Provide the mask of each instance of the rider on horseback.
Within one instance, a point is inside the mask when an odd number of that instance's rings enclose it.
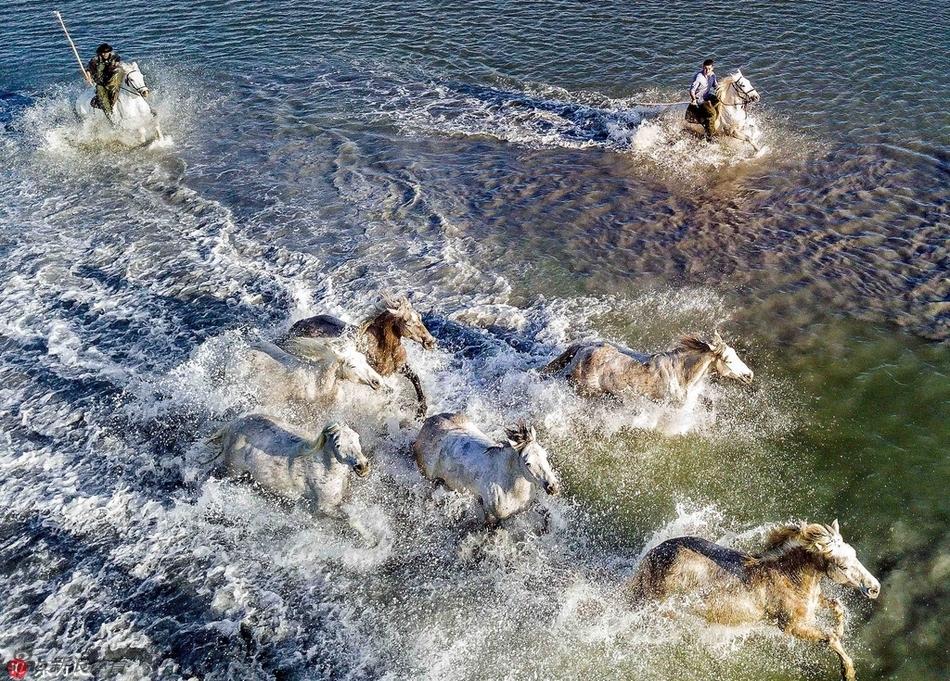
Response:
[[[705,138],[707,142],[712,141],[712,132],[716,129],[719,112],[719,99],[716,94],[717,82],[714,72],[714,60],[706,59],[703,63],[702,68],[695,76],[689,91],[691,100],[688,113],[692,114],[703,126],[705,131]]]
[[[117,100],[124,76],[119,55],[113,52],[110,44],[104,43],[97,48],[96,55],[88,62],[88,71],[96,88],[96,96],[93,105],[102,109],[108,119],[113,122],[113,110]]]

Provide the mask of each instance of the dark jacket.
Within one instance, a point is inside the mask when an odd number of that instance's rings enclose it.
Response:
[[[118,54],[112,53],[108,59],[102,57],[97,55],[90,60],[88,64],[88,71],[94,82],[99,85],[106,86],[120,68],[121,64],[121,59]]]

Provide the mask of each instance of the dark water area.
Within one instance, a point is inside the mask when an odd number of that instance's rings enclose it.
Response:
[[[85,60],[104,39],[142,68],[167,140],[143,147],[72,114],[82,83],[49,4],[16,0],[0,5],[0,424],[0,653],[98,678],[220,679],[427,678],[835,679],[834,656],[765,626],[734,628],[642,612],[625,604],[619,592],[646,548],[676,534],[693,534],[753,552],[770,526],[795,519],[840,520],[844,537],[883,586],[877,602],[829,585],[847,608],[846,644],[862,679],[947,679],[950,445],[950,288],[948,244],[950,18],[946,3],[750,3],[719,9],[701,3],[433,2],[69,2],[59,5]],[[463,532],[471,503],[459,495],[432,495],[405,452],[417,432],[408,385],[395,381],[397,403],[352,387],[330,414],[301,414],[253,395],[223,368],[258,337],[273,338],[303,316],[327,312],[358,322],[383,292],[409,292],[440,347],[407,347],[434,412],[465,409],[493,437],[521,417],[534,423],[564,483],[547,534],[537,536],[518,524],[502,533]],[[364,533],[277,503],[246,484],[208,475],[209,435],[238,412],[262,409],[308,426],[343,417],[359,431],[375,473],[355,486],[350,508]],[[753,389],[715,380],[695,406],[592,404],[534,371],[575,339],[604,338],[645,352],[666,349],[681,333],[719,331],[757,374]],[[653,103],[679,102],[704,57],[715,56],[721,77],[740,67],[763,97],[752,110],[768,150],[757,156],[741,145],[706,145]]]

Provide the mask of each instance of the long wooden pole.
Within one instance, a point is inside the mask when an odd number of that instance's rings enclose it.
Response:
[[[93,84],[92,78],[86,70],[78,51],[66,27],[62,17],[59,11],[54,11],[54,12],[71,47],[85,80],[91,85]]]

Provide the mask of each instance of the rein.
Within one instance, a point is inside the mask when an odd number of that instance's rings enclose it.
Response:
[[[141,89],[140,89],[128,82],[129,75],[135,71],[129,71],[123,79],[123,84],[120,88],[120,90],[141,97],[143,102],[146,104],[153,118],[157,118],[157,112],[152,107],[142,92],[142,90],[148,90],[147,86]],[[130,87],[126,88],[126,83]]]
[[[731,82],[731,87],[736,93],[740,100],[739,106],[744,110],[754,103],[751,93],[740,88],[736,79]]]
[[[129,76],[136,71],[129,71],[123,79],[123,84],[120,89],[135,95],[142,96],[142,89],[147,90],[147,87],[141,89],[133,85],[129,81]],[[124,87],[128,84],[128,88]]]

